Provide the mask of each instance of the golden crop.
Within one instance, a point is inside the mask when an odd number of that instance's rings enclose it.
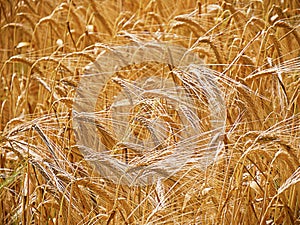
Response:
[[[300,13],[299,1],[218,0],[100,0],[39,0],[0,0],[0,208],[0,224],[250,224],[300,224],[300,218]],[[201,86],[191,73],[185,72],[172,63],[148,62],[124,66],[104,82],[94,83],[101,86],[100,93],[92,92],[90,96],[97,95],[95,113],[80,114],[79,119],[87,123],[92,122],[96,124],[96,130],[87,129],[86,133],[93,132],[102,142],[93,149],[82,149],[78,144],[75,137],[78,130],[74,123],[74,104],[81,100],[76,89],[87,74],[87,65],[93,65],[91,73],[98,73],[97,64],[89,64],[96,61],[102,69],[105,63],[117,63],[103,54],[119,54],[116,47],[133,44],[138,46],[148,42],[165,43],[183,47],[200,58],[212,77],[219,90]],[[135,171],[154,165],[161,160],[165,163],[152,170],[165,177],[141,186],[130,185],[131,177],[125,177],[126,183],[121,182],[121,174],[125,171],[143,177]],[[178,158],[192,158],[172,174],[172,170],[178,161],[163,161],[177,151],[182,151]],[[125,102],[122,96],[127,96],[132,107],[119,108],[120,117],[116,117],[116,101]],[[207,153],[218,148],[218,155],[212,163],[205,164],[204,160],[210,157]],[[104,168],[110,168],[116,175],[113,181],[106,178]],[[225,126],[213,122],[215,118],[213,112],[220,118],[224,115]],[[217,102],[225,105],[224,111],[211,106]],[[224,126],[224,131],[218,136],[214,127]],[[107,149],[108,158],[101,159],[102,149]],[[87,136],[87,144],[95,136]],[[210,101],[206,93],[216,101]]]

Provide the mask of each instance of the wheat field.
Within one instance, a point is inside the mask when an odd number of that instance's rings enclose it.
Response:
[[[300,5],[299,1],[251,0],[128,0],[39,0],[0,0],[0,176],[0,224],[190,224],[300,224]],[[173,56],[193,55],[183,67],[178,65],[184,61],[162,55],[163,46],[172,46]],[[122,54],[123,62],[129,52],[136,63],[121,66],[117,71],[106,73],[109,68],[115,68]],[[142,54],[157,61],[139,61],[138,54]],[[128,46],[135,46],[132,54]],[[87,110],[91,100],[94,106]],[[97,78],[87,80],[88,76]]]

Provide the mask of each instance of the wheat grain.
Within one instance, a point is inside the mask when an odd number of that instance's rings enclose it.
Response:
[[[106,30],[109,34],[111,37],[113,34],[113,33],[106,19],[102,16],[97,8],[97,6],[95,2],[93,1],[95,0],[89,0],[90,3],[94,11],[93,14],[102,24]]]
[[[208,43],[212,49],[215,55],[218,62],[218,63],[222,65],[223,64],[223,60],[221,55],[220,54],[216,45],[214,44],[212,39],[208,37],[201,37],[196,41],[199,43],[203,42],[204,43]]]
[[[32,29],[33,30],[35,26],[35,22],[30,18],[30,14],[28,13],[19,13],[16,15],[22,18],[25,18],[28,22],[30,25],[30,26]]]
[[[183,22],[190,25],[190,26],[195,27],[195,30],[200,31],[202,33],[206,33],[206,31],[201,26],[198,22],[195,21],[191,18],[184,16],[176,16],[174,19],[178,21]]]

